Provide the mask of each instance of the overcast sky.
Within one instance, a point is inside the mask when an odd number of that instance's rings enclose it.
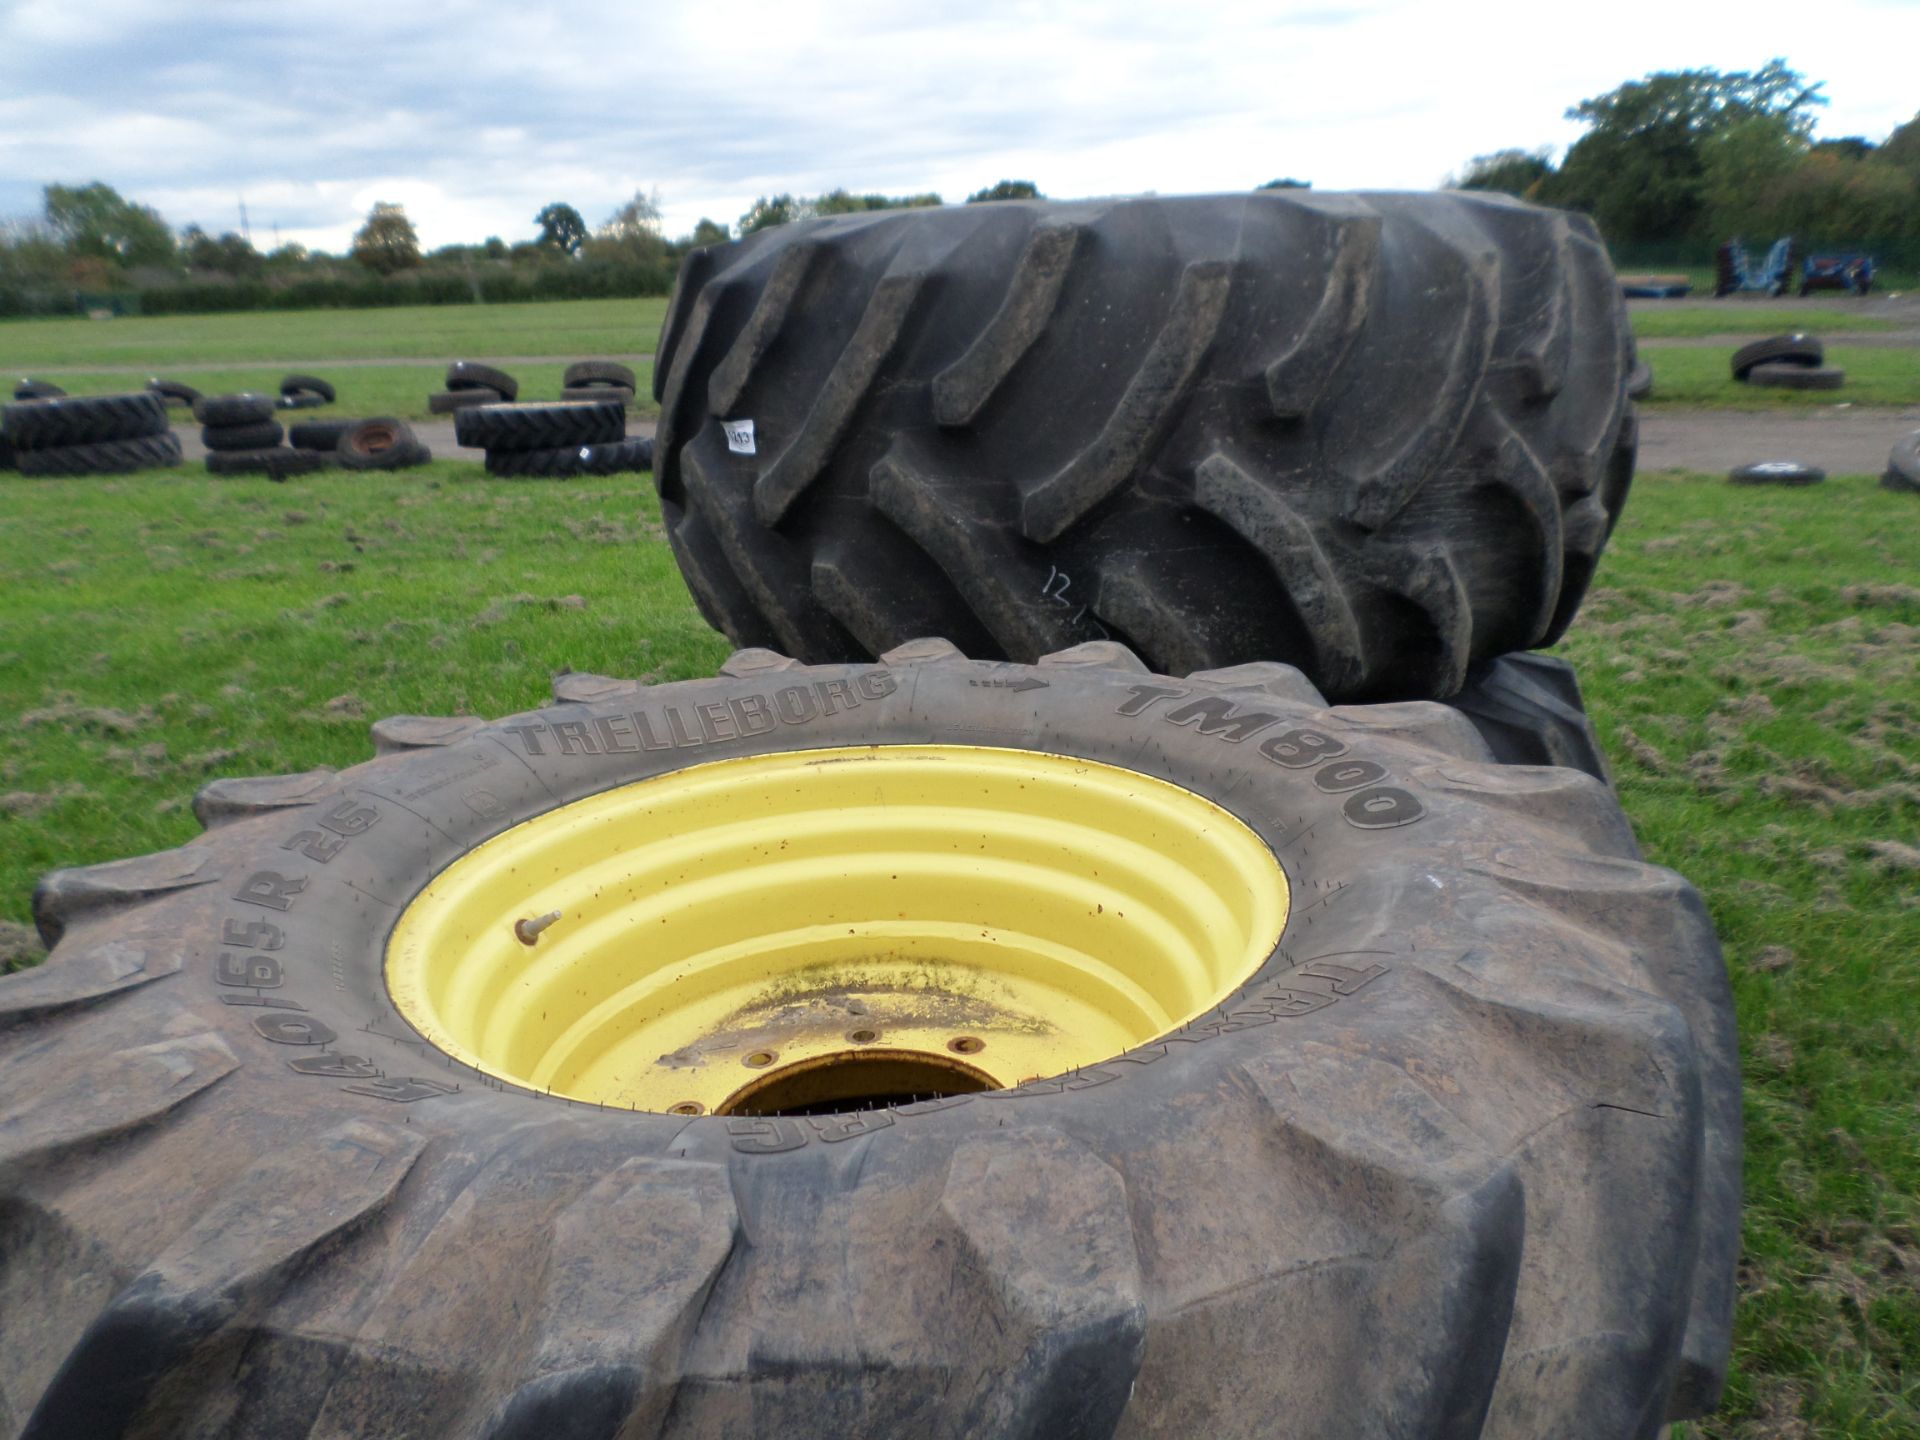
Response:
[[[1532,0],[1426,0],[1040,4],[993,0],[918,5],[790,0],[648,5],[621,0],[545,5],[393,0],[0,0],[0,216],[38,212],[42,183],[102,179],[182,225],[235,229],[242,197],[262,249],[280,239],[340,251],[374,200],[402,202],[426,244],[532,237],[540,205],[565,199],[596,225],[636,189],[658,190],[670,235],[685,233],[702,214],[732,224],[758,194],[936,190],[952,202],[1003,177],[1032,179],[1051,197],[1239,190],[1285,174],[1327,189],[1433,187],[1473,155],[1505,147],[1565,146],[1579,132],[1562,115],[1569,105],[1654,69],[1752,69],[1776,54],[1827,88],[1818,134],[1881,137],[1920,109],[1920,0],[1719,0],[1577,6]]]

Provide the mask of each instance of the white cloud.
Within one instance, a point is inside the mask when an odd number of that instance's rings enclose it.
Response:
[[[1160,4],[978,0],[937,10],[860,0],[747,0],[731,5],[599,6],[589,12],[446,0],[422,11],[381,0],[332,0],[322,25],[298,7],[26,0],[0,12],[0,175],[41,180],[105,179],[182,223],[230,229],[244,194],[256,231],[341,249],[374,198],[405,203],[426,244],[531,235],[540,205],[564,198],[595,224],[636,189],[660,188],[670,233],[684,233],[700,215],[731,222],[761,193],[849,188],[897,193],[936,189],[952,200],[1003,177],[1029,178],[1054,196],[1244,188],[1284,174],[1325,188],[1431,187],[1477,152],[1569,143],[1568,105],[1656,68],[1753,68],[1777,53],[1828,88],[1820,133],[1884,136],[1917,102],[1895,32],[1914,12],[1903,2],[1828,0],[1812,24],[1803,4],[1689,5],[1623,0],[1587,21],[1522,0],[1441,5],[1395,0],[1351,7],[1224,0],[1203,10]]]

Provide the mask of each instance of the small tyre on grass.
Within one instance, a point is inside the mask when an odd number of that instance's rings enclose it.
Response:
[[[201,433],[202,441],[207,449],[215,451],[255,451],[271,449],[280,446],[285,436],[285,428],[279,422],[270,420],[245,424],[222,426],[204,426]]]
[[[428,396],[428,409],[431,414],[447,414],[477,406],[501,403],[505,397],[498,391],[483,386],[466,389],[435,392]]]
[[[333,453],[335,461],[344,469],[360,471],[404,468],[415,463],[414,452],[420,447],[415,434],[404,421],[389,416],[357,420],[339,435]]]
[[[300,410],[321,408],[330,403],[318,394],[303,391],[290,394],[282,394],[275,397],[274,406],[277,411]]]
[[[621,363],[605,360],[583,360],[567,366],[563,372],[562,382],[564,387],[573,388],[606,385],[623,388],[630,392],[636,390],[636,376],[632,368]]]
[[[1824,365],[1824,344],[1819,338],[1802,333],[1794,333],[1769,337],[1746,344],[1735,351],[1731,361],[1732,378],[1742,381],[1749,380],[1754,369],[1765,364],[1805,367],[1819,367]]]
[[[16,384],[12,397],[16,401],[29,401],[42,399],[63,397],[68,393],[56,383],[23,378]]]
[[[518,381],[504,370],[477,362],[457,361],[450,364],[445,375],[445,389],[450,390],[484,388],[496,391],[508,402],[516,401],[518,394]]]
[[[318,404],[333,404],[336,399],[335,387],[322,377],[295,373],[285,376],[279,386],[280,395],[288,400],[310,395]]]
[[[164,401],[157,394],[143,391],[119,395],[89,396],[64,396],[13,403],[0,412],[0,428],[18,451],[164,436],[168,432],[169,422]]]
[[[203,397],[194,403],[193,414],[203,426],[230,426],[261,423],[274,420],[277,405],[275,396],[254,392],[243,392]]]
[[[191,407],[202,398],[202,392],[188,384],[155,376],[149,379],[145,387],[148,391],[160,395],[165,403],[171,406]]]
[[[491,451],[531,451],[616,442],[625,438],[625,412],[621,401],[600,399],[586,402],[483,406],[458,412],[455,416],[455,434],[459,445]]]
[[[588,385],[563,388],[560,399],[567,402],[582,401],[617,400],[624,406],[631,408],[636,394],[631,388],[613,385]]]
[[[1880,480],[1882,488],[1920,494],[1920,429],[1898,441],[1890,453],[1887,467]]]
[[[1768,461],[1747,464],[1736,467],[1728,473],[1729,482],[1738,485],[1750,485],[1805,486],[1824,482],[1827,477],[1824,469],[1791,461]]]
[[[287,430],[288,443],[295,448],[330,453],[335,450],[340,436],[358,422],[351,420],[337,419],[294,422]]]
[[[45,477],[81,477],[95,475],[122,474],[177,465],[182,461],[180,440],[170,433],[127,439],[101,441],[63,446],[20,450],[15,458],[22,476]]]
[[[1790,363],[1770,363],[1754,367],[1748,374],[1748,383],[1758,386],[1799,390],[1820,391],[1837,390],[1843,387],[1845,380],[1844,368],[1822,366],[1813,367]]]
[[[559,478],[580,475],[606,475],[647,471],[651,468],[653,451],[652,439],[641,437],[603,444],[534,451],[488,451],[485,462],[488,473],[503,477],[534,478],[548,477]]]
[[[1482,195],[1335,195],[1295,192],[1068,203],[1012,202],[799,221],[689,254],[664,321],[654,372],[661,404],[655,471],[671,541],[703,614],[741,644],[772,644],[817,662],[874,654],[914,634],[947,633],[971,652],[1024,660],[1080,640],[1113,637],[1172,672],[1273,658],[1300,664],[1336,699],[1435,698],[1455,693],[1473,662],[1552,642],[1571,621],[1630,486],[1638,430],[1626,388],[1634,349],[1610,263],[1588,219]]]
[[[1713,1406],[1725,1370],[1738,1228],[1741,1101],[1728,980],[1704,905],[1678,875],[1641,863],[1614,795],[1577,771],[1498,765],[1460,713],[1435,704],[1331,708],[1297,671],[1273,663],[1167,679],[1112,643],[1077,647],[1034,667],[969,662],[943,641],[917,641],[873,664],[805,668],[765,650],[735,654],[716,679],[661,686],[565,674],[552,707],[499,720],[406,717],[374,726],[375,759],[346,770],[214,781],[194,801],[205,834],[177,850],[47,876],[34,898],[48,963],[0,981],[0,1196],[11,1219],[5,1278],[36,1304],[0,1312],[13,1411],[28,1434],[310,1434],[1049,1437],[1306,1435],[1639,1436]]]
[[[332,457],[321,452],[281,447],[246,451],[210,451],[206,457],[206,467],[209,473],[226,476],[249,475],[265,475],[269,480],[282,481],[292,476],[313,473],[328,467]]]

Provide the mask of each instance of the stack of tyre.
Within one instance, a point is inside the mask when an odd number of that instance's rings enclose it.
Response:
[[[1805,390],[1837,390],[1845,384],[1845,369],[1825,365],[1824,343],[1817,337],[1799,332],[1768,337],[1750,342],[1735,351],[1731,361],[1732,376],[1735,381],[1760,386]]]
[[[798,222],[689,255],[658,344],[658,490],[677,558],[701,609],[740,646],[715,678],[662,685],[563,672],[548,706],[506,719],[399,716],[376,725],[368,764],[211,784],[194,803],[208,833],[174,852],[49,875],[35,898],[50,963],[0,982],[0,1073],[33,1075],[0,1147],[0,1196],[29,1196],[9,1260],[49,1341],[8,1399],[29,1433],[672,1434],[1027,1437],[1352,1435],[1644,1437],[1715,1405],[1726,1370],[1739,1222],[1741,1092],[1727,976],[1701,897],[1639,855],[1564,662],[1526,654],[1570,625],[1633,476],[1632,344],[1607,255],[1587,220],[1485,196],[1263,194],[1189,199],[993,205]],[[509,455],[617,442],[591,406],[466,409],[461,440]],[[708,1019],[689,1048],[621,1050],[631,1024],[675,1006]],[[1006,950],[1055,1002],[1020,1028],[996,1020]],[[685,985],[654,969],[679,926],[704,948]],[[771,966],[796,997],[746,1012],[735,994]],[[1257,948],[1217,976],[1205,958],[1259,915]],[[996,1059],[1054,1041],[1094,1044],[1086,1063]],[[722,1102],[665,1102],[720,1075]],[[611,1091],[569,1103],[595,1065]],[[816,960],[847,987],[808,987]]]
[[[28,476],[67,477],[129,473],[179,464],[181,445],[170,429],[165,405],[158,396],[148,393],[80,397],[44,393],[48,387],[25,381],[15,392],[30,391],[30,398],[17,398],[0,417],[0,461]]]
[[[624,401],[616,396],[551,404],[499,404],[462,409],[455,416],[456,439],[461,446],[484,449],[486,470],[493,475],[514,478],[562,478],[644,471],[652,467],[653,441],[646,437],[626,438]]]
[[[450,363],[444,378],[445,388],[428,396],[428,407],[431,414],[449,414],[477,406],[514,402],[518,397],[519,388],[517,380],[507,372],[479,362],[462,360]]]
[[[636,376],[631,368],[618,362],[600,359],[590,359],[572,363],[563,371],[563,387],[561,398],[567,401],[591,401],[617,399],[630,409],[636,395]]]
[[[201,438],[207,452],[205,462],[208,473],[226,476],[260,475],[276,481],[319,470],[327,463],[324,456],[285,445],[286,429],[275,417],[283,397],[254,391],[201,397],[193,402],[193,413],[202,425]]]

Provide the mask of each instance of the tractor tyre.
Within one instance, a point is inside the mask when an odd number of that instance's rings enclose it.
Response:
[[[284,426],[276,421],[269,420],[238,425],[204,426],[201,433],[202,443],[207,450],[229,452],[267,450],[280,446],[286,434]]]
[[[66,396],[16,402],[0,410],[0,428],[18,451],[80,446],[100,442],[132,441],[167,435],[170,427],[164,400],[158,394],[142,391],[128,394],[93,396]]]
[[[1172,673],[1270,658],[1301,665],[1335,699],[1445,698],[1476,661],[1554,641],[1572,618],[1631,483],[1637,429],[1624,391],[1634,355],[1624,307],[1605,252],[1588,219],[1485,195],[1326,195],[1298,192],[1080,203],[1014,202],[803,220],[688,256],[656,348],[661,400],[656,475],[672,542],[704,614],[740,644],[769,641],[812,661],[852,660],[930,632],[1015,660],[1105,636]]]
[[[123,474],[178,465],[183,457],[179,437],[169,433],[137,438],[19,450],[14,458],[21,475],[33,477],[83,477],[95,475]]]
[[[1774,336],[1751,342],[1735,351],[1731,363],[1733,379],[1747,381],[1753,368],[1765,364],[1817,367],[1824,365],[1824,344],[1817,338],[1801,332]]]
[[[1881,488],[1920,494],[1920,430],[1916,430],[1895,444],[1890,453],[1887,467],[1880,479]]]
[[[516,450],[542,450],[616,442],[625,438],[625,413],[623,403],[616,399],[598,399],[588,402],[487,405],[455,413],[455,437],[461,446],[497,451]]]
[[[809,668],[764,649],[736,653],[715,679],[658,686],[566,673],[550,707],[502,719],[400,717],[374,726],[375,758],[345,770],[213,781],[194,800],[205,833],[176,850],[48,875],[34,897],[47,963],[0,980],[0,1290],[33,1302],[0,1306],[0,1428],[30,1436],[135,1434],[878,1437],[1646,1436],[1714,1405],[1727,1359],[1739,1206],[1740,1092],[1727,974],[1702,900],[1679,876],[1641,862],[1614,794],[1578,771],[1498,764],[1460,712],[1432,703],[1332,708],[1297,670],[1270,662],[1167,679],[1113,642],[1080,646],[1030,667],[967,661],[946,641],[918,640],[873,663]]]
[[[517,399],[519,387],[516,379],[503,370],[474,361],[456,361],[449,365],[445,374],[445,386],[446,390],[487,389],[497,391],[509,404]]]

